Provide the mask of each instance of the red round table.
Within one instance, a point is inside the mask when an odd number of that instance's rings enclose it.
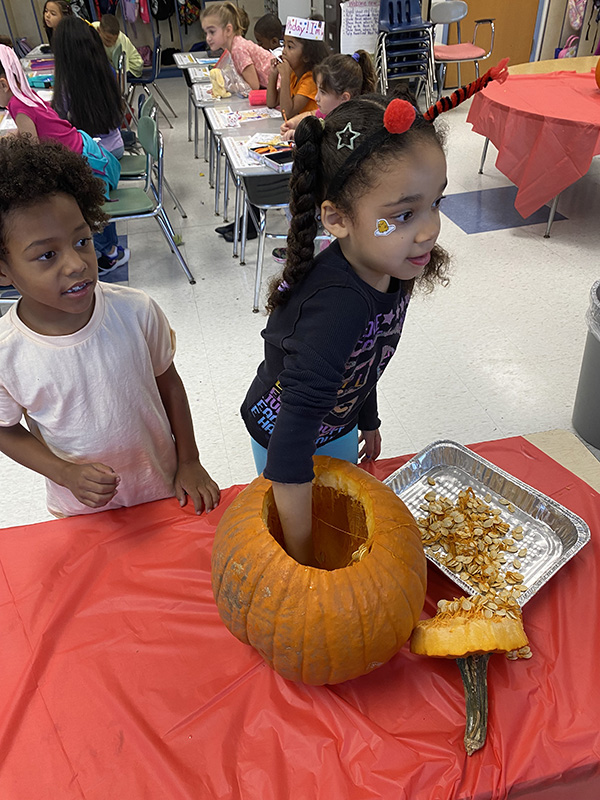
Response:
[[[498,150],[496,167],[518,187],[515,209],[526,218],[585,174],[594,156],[600,154],[600,94],[593,73],[581,74],[566,71],[547,74],[528,74],[510,75],[505,84],[491,82],[485,90],[474,96],[467,119],[473,126],[473,130],[491,140]]]

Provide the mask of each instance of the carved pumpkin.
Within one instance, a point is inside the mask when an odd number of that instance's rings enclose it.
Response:
[[[437,657],[456,658],[462,677],[466,707],[466,723],[464,739],[465,750],[469,756],[483,746],[486,740],[488,712],[487,689],[487,666],[491,653],[505,652],[528,658],[531,654],[522,622],[521,611],[515,599],[509,596],[503,597],[496,595],[477,595],[470,598],[462,597],[449,601],[441,600],[438,604],[438,610],[435,617],[419,621],[412,633],[410,647],[412,653]]]
[[[272,668],[285,678],[315,685],[338,683],[365,674],[386,662],[405,644],[423,608],[426,584],[426,563],[418,528],[409,511],[393,491],[359,468],[347,462],[325,457],[314,457],[315,477],[313,484],[313,544],[320,569],[299,565],[281,547],[282,534],[270,482],[261,476],[253,481],[228,508],[217,527],[212,556],[212,587],[220,615],[230,632],[243,642],[252,645]]]

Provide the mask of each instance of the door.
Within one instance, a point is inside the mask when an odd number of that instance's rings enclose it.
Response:
[[[530,61],[539,0],[475,0],[467,0],[469,8],[468,14],[461,22],[462,42],[472,41],[475,19],[493,18],[495,27],[494,49],[489,59],[480,63],[480,75],[496,64],[504,57],[510,57],[510,66]],[[473,62],[463,62],[461,66],[461,84],[466,84],[476,79]],[[489,25],[479,26],[477,44],[488,51],[490,42]],[[457,87],[457,67],[449,64],[446,76],[446,87]],[[456,32],[456,25],[452,24],[449,31],[448,44],[457,43]]]

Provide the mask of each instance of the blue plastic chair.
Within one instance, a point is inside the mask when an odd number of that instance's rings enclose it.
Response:
[[[380,0],[379,29],[382,31],[390,32],[413,27],[417,27],[422,25],[421,7],[420,0]]]
[[[152,62],[151,68],[144,70],[141,77],[129,77],[128,81],[131,93],[128,99],[128,105],[133,106],[136,87],[140,86],[148,97],[150,95],[150,91],[148,87],[150,84],[156,92],[162,99],[175,118],[178,116],[166,97],[156,83],[160,70],[161,58],[161,37],[159,33],[154,39]],[[171,128],[173,127],[166,113],[159,105],[158,108],[165,118]]]

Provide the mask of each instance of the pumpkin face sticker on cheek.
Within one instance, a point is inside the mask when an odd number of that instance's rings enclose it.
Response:
[[[397,228],[393,223],[389,223],[386,219],[378,219],[376,222],[376,227],[373,234],[377,237],[380,236],[386,236],[393,232]]]

